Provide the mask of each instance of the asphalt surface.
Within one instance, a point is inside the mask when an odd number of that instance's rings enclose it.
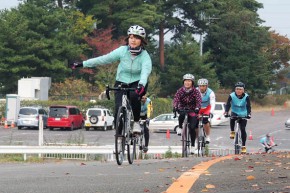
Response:
[[[190,190],[189,193],[200,192],[213,192],[236,193],[256,192],[263,193],[283,193],[290,192],[290,152],[276,152],[269,154],[255,154],[232,156],[232,158],[215,163],[202,174],[199,177]]]
[[[112,162],[103,162],[56,161],[41,163],[4,163],[0,164],[0,193],[77,193],[81,192],[92,193],[118,193],[122,192],[131,193],[143,192],[156,193],[186,193],[209,192],[240,193],[285,193],[290,192],[290,152],[277,152],[269,154],[264,154],[230,155],[222,157],[212,157],[198,158],[194,157],[179,159],[143,160],[136,161],[132,166],[125,162],[121,167]]]

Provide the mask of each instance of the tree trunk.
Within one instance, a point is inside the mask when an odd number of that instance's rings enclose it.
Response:
[[[163,23],[162,21],[159,27],[159,53],[160,53],[159,57],[161,70],[163,71],[165,66],[164,65],[164,28]]]
[[[59,7],[63,9],[63,4],[62,0],[57,0],[58,4],[58,8]]]

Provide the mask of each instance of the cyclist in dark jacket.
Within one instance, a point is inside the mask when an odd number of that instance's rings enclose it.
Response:
[[[239,82],[235,84],[235,91],[230,94],[227,101],[225,112],[225,117],[229,116],[228,113],[230,109],[231,108],[232,108],[231,112],[231,116],[235,116],[244,117],[248,119],[252,118],[251,117],[251,104],[249,96],[245,91],[245,84],[241,82]],[[241,131],[242,144],[241,153],[246,153],[246,146],[247,135],[246,130],[247,120],[242,119],[240,123]],[[230,122],[230,127],[231,131],[230,136],[231,139],[234,139],[235,133],[234,129],[235,125],[235,119],[231,119]]]
[[[194,86],[194,76],[191,74],[185,74],[183,77],[183,83],[184,85],[179,89],[175,95],[173,103],[173,110],[178,112],[178,110],[180,110],[185,109],[195,111],[193,112],[188,114],[189,130],[191,138],[191,144],[192,148],[191,149],[191,153],[195,153],[196,151],[195,139],[196,137],[195,127],[197,122],[197,115],[201,106],[201,97],[200,93]],[[177,129],[177,134],[181,136],[181,130],[182,126],[185,116],[185,114],[180,114],[179,117],[179,126]]]

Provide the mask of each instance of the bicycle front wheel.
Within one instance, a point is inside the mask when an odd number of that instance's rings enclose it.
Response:
[[[132,164],[134,159],[136,159],[136,143],[137,139],[134,137],[133,137],[129,139],[127,146],[127,155],[128,161],[131,165]]]
[[[188,150],[189,152],[188,143],[188,139],[189,135],[188,134],[188,129],[186,125],[182,130],[182,157],[188,157]]]
[[[241,138],[241,134],[239,129],[237,133],[236,131],[234,142],[235,142],[234,146],[235,150],[235,154],[240,154],[241,152],[241,144],[242,146]]]
[[[115,155],[118,166],[122,164],[124,159],[125,145],[125,138],[126,140],[125,131],[125,127],[126,123],[125,119],[126,115],[126,110],[124,107],[120,107],[118,110],[116,124],[115,129],[116,127],[115,144]]]
[[[198,157],[201,157],[205,155],[205,141],[204,136],[199,136],[198,139]]]

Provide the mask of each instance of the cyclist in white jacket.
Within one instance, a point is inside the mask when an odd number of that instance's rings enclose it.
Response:
[[[211,118],[212,118],[214,109],[215,109],[215,105],[216,99],[215,94],[208,86],[208,80],[206,79],[199,79],[198,81],[198,85],[197,90],[199,90],[202,98],[201,110],[200,108],[199,114],[209,115],[210,117]],[[206,139],[206,143],[210,143],[210,124],[208,118],[204,118],[203,121],[206,136],[205,141]],[[198,129],[199,120],[197,122],[197,127]],[[198,130],[199,129],[195,130],[198,131]]]

